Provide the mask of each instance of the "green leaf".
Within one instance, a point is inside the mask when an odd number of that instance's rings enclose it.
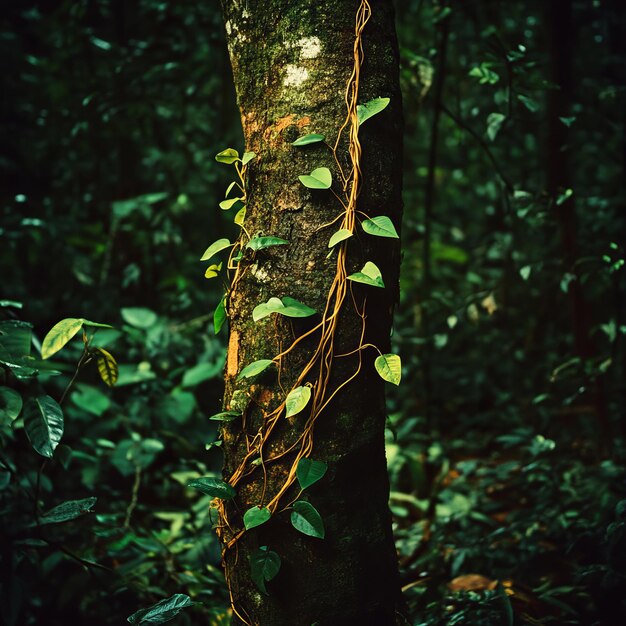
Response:
[[[506,118],[506,116],[500,113],[495,112],[489,114],[487,118],[487,135],[490,141],[494,141],[503,123]]]
[[[236,197],[234,198],[230,198],[219,202],[219,207],[223,210],[229,210],[233,208],[240,208],[244,206],[243,199],[244,198]]]
[[[213,264],[209,265],[205,271],[204,275],[206,279],[210,279],[218,276],[220,271],[221,271],[222,266],[222,262],[218,263],[220,264]]]
[[[231,148],[227,148],[216,155],[215,160],[221,163],[232,164],[240,160],[238,151]]]
[[[395,385],[399,385],[401,380],[401,360],[399,356],[394,354],[384,354],[376,358],[375,363],[375,368],[382,379]]]
[[[299,147],[321,142],[325,141],[325,135],[312,133],[300,137],[293,142],[292,141],[292,146]]]
[[[23,404],[22,398],[20,394],[14,390],[7,387],[0,387],[0,424],[5,420],[12,421],[18,417],[21,411]]]
[[[310,536],[323,539],[325,536],[325,528],[321,517],[317,510],[309,502],[303,501],[298,501],[293,506],[293,510],[291,514],[291,522],[294,528],[304,534]]]
[[[242,157],[242,164],[245,165],[255,158],[256,156],[257,155],[253,152],[244,152],[243,156]]]
[[[71,396],[72,402],[79,408],[87,413],[94,415],[98,417],[102,416],[111,405],[111,399],[95,386],[79,383],[76,387]]]
[[[390,98],[379,97],[357,106],[357,116],[359,125],[362,125],[365,121],[384,110],[390,104]]]
[[[222,238],[212,243],[206,250],[202,256],[200,260],[203,261],[209,260],[212,257],[219,252],[231,246],[230,240],[226,238]]]
[[[253,362],[246,366],[239,374],[237,378],[239,380],[243,378],[249,378],[258,375],[266,369],[273,364],[273,360],[269,359],[262,359]]]
[[[90,512],[97,501],[97,497],[91,497],[83,499],[67,501],[54,507],[40,516],[39,525],[66,522],[77,518]]]
[[[394,225],[388,216],[381,215],[373,218],[364,220],[362,223],[362,227],[365,232],[371,235],[381,237],[394,238],[398,239],[399,237]]]
[[[244,205],[236,214],[232,222],[241,227],[243,224],[245,220],[246,212],[246,208]]]
[[[211,379],[217,378],[221,378],[223,367],[223,359],[218,359],[216,362],[210,362],[200,363],[187,370],[183,376],[182,383],[181,382],[183,388],[189,388]]]
[[[53,355],[66,345],[78,332],[83,326],[84,318],[67,318],[57,323],[47,334],[42,342],[41,353],[42,359],[46,359]]]
[[[83,325],[89,327],[111,329],[115,328],[112,325],[100,323],[97,323],[83,318]]]
[[[299,413],[306,407],[311,397],[311,388],[307,386],[299,386],[289,392],[286,399],[286,417],[290,417]]]
[[[156,322],[158,318],[156,313],[150,309],[142,307],[131,307],[127,308],[122,308],[120,312],[122,317],[126,323],[137,328],[143,329],[147,329],[153,326]]]
[[[207,495],[224,500],[233,499],[236,495],[236,491],[232,486],[222,480],[211,477],[200,477],[202,478],[193,479],[187,482],[187,487],[196,489]]]
[[[484,62],[470,70],[469,75],[473,77],[479,78],[480,84],[496,84],[499,80],[499,75],[492,70],[491,69],[493,63]]]
[[[298,176],[299,179],[305,187],[312,189],[330,189],[332,182],[332,176],[330,170],[324,167],[314,169],[309,175]]]
[[[229,410],[231,411],[224,411],[216,414],[210,417],[209,420],[215,421],[228,422],[232,422],[243,414],[239,411]]]
[[[115,385],[119,377],[119,369],[116,359],[107,351],[99,347],[94,349],[96,356],[97,366],[99,374],[102,380],[107,386],[111,387]]]
[[[298,463],[296,471],[296,475],[301,488],[303,490],[309,487],[321,479],[325,474],[327,470],[327,465],[325,462],[319,461],[304,457]]]
[[[380,270],[374,263],[368,261],[359,272],[347,276],[347,279],[372,286],[381,288],[385,287]]]
[[[339,243],[347,239],[353,235],[351,231],[347,229],[340,229],[333,234],[330,239],[328,244],[328,248],[332,248]]]
[[[214,313],[213,321],[214,323],[214,331],[216,335],[220,332],[227,318],[226,307],[225,308],[226,298],[225,294],[220,301]]]
[[[565,189],[562,193],[560,193],[556,200],[557,207],[561,205],[572,196],[574,192],[571,188],[567,188],[569,189]]]
[[[559,117],[559,120],[568,128],[575,122],[576,118],[577,117],[573,116],[571,117]]]
[[[281,560],[279,556],[276,552],[272,551],[266,546],[261,546],[249,556],[251,579],[262,593],[267,594],[265,583],[271,581],[279,573],[281,565]]]
[[[264,507],[262,508],[255,506],[247,510],[243,517],[244,525],[247,531],[248,530],[261,525],[268,521],[271,517],[271,513],[268,508]]]
[[[184,609],[196,604],[186,594],[175,594],[169,598],[160,601],[148,608],[139,610],[127,618],[127,621],[132,624],[138,626],[156,625],[165,623],[171,620],[175,617]]]
[[[281,302],[280,298],[272,297],[268,301],[257,306],[253,311],[253,320],[256,322],[273,313],[277,313],[289,317],[307,317],[315,314],[315,310],[292,298],[288,297],[284,297]]]
[[[270,246],[285,245],[289,244],[289,242],[283,239],[277,237],[269,236],[264,236],[262,237],[255,237],[251,239],[246,245],[246,247],[255,251],[261,250],[270,247]]]
[[[54,399],[46,395],[41,395],[29,399],[24,406],[23,413],[25,431],[34,449],[44,457],[51,458],[62,437],[64,428],[64,422],[62,409]]]
[[[534,113],[539,111],[540,107],[538,103],[533,99],[522,94],[518,94],[518,98],[522,103],[530,112]]]
[[[236,185],[236,181],[232,181],[227,188],[225,194],[225,198],[227,198],[230,193],[235,186]]]

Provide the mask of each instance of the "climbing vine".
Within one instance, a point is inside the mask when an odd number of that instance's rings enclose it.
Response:
[[[320,230],[338,226],[328,240],[329,258],[336,254],[335,270],[318,323],[295,339],[291,345],[272,358],[261,359],[248,364],[238,373],[237,381],[254,378],[269,368],[276,368],[280,383],[284,360],[305,338],[319,337],[308,360],[276,407],[264,413],[261,426],[247,442],[247,453],[226,481],[205,477],[192,480],[189,485],[211,496],[219,513],[218,535],[223,546],[223,559],[229,550],[237,549],[237,543],[244,533],[269,521],[275,516],[289,512],[292,526],[300,532],[314,538],[323,539],[325,535],[324,521],[312,502],[302,497],[306,489],[325,477],[327,464],[314,458],[314,434],[316,422],[338,393],[360,374],[362,367],[362,354],[367,347],[376,350],[375,368],[383,380],[398,385],[401,378],[401,364],[399,355],[382,353],[375,345],[365,342],[367,297],[359,306],[352,285],[357,282],[373,288],[386,288],[382,274],[376,263],[367,260],[358,272],[348,273],[348,252],[358,225],[369,236],[397,239],[398,235],[392,220],[386,215],[370,216],[357,208],[362,184],[360,128],[368,119],[384,110],[390,102],[389,98],[379,97],[362,104],[357,103],[363,57],[363,33],[372,13],[368,0],[362,0],[356,14],[353,67],[345,91],[346,116],[333,143],[328,143],[324,134],[312,133],[299,137],[291,145],[298,150],[317,144],[325,144],[331,152],[338,174],[338,181],[327,167],[319,167],[298,177],[301,184],[310,189],[328,191],[334,195],[341,209],[334,219],[318,228]],[[214,315],[215,332],[219,333],[228,315],[229,297],[247,270],[239,263],[247,249],[255,253],[270,246],[289,245],[288,241],[277,237],[252,235],[246,230],[247,172],[256,156],[252,151],[242,154],[229,147],[216,156],[217,161],[234,167],[238,178],[228,188],[220,207],[224,210],[237,209],[234,222],[242,228],[236,241],[220,239],[210,245],[202,257],[202,261],[209,261],[218,253],[231,249],[226,264],[227,289]],[[318,311],[297,300],[286,297],[272,297],[256,306],[251,314],[255,322],[275,314],[293,318],[314,316]],[[340,314],[349,295],[361,325],[360,340],[353,350],[343,354],[336,354],[335,342]],[[249,557],[251,578],[262,593],[267,593],[265,584],[277,575],[281,566],[281,557],[268,546],[261,546]],[[259,468],[263,473],[263,488],[259,503],[234,518],[223,503],[236,497],[238,485]],[[279,421],[304,412],[306,417],[302,431],[293,443],[279,452],[271,452],[268,444]],[[292,459],[286,476],[275,493],[267,493],[267,466],[285,457]],[[356,368],[339,385],[331,386],[331,373],[337,359],[356,355]],[[245,426],[246,405],[238,402],[240,390],[235,392],[228,408],[211,419],[230,422],[241,418]],[[213,263],[206,269],[206,278],[214,278],[220,274],[223,263]],[[343,167],[339,152],[346,139],[348,147],[348,165]],[[242,622],[249,623],[236,609],[231,590],[231,605]]]

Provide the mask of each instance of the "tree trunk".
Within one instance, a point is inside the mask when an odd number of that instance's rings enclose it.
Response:
[[[362,30],[362,54],[355,45],[357,10],[362,23],[370,5],[364,0],[335,0],[325,4],[312,0],[223,0],[224,19],[247,150],[257,155],[246,168],[247,214],[237,249],[243,250],[226,302],[230,327],[224,407],[244,414],[223,426],[224,479],[236,489],[237,497],[221,504],[219,534],[224,546],[224,564],[237,624],[324,626],[395,624],[400,592],[388,501],[389,489],[384,450],[384,383],[373,366],[379,352],[388,353],[392,309],[397,296],[399,257],[397,239],[370,236],[357,224],[367,216],[388,215],[398,229],[401,210],[402,121],[398,54],[391,1],[371,1],[371,17]],[[345,93],[352,71],[362,62],[356,87],[360,103],[379,97],[391,97],[390,105],[354,134],[356,113]],[[316,310],[315,316],[296,318],[273,314],[254,322],[252,310],[272,297],[291,297]],[[307,501],[319,511],[325,527],[324,539],[299,533],[290,522],[295,499]],[[263,546],[281,557],[280,572],[267,584],[265,595],[251,577],[250,557]],[[301,456],[327,464],[324,478],[301,493],[294,473]],[[286,394],[296,386],[308,386],[313,394],[304,411],[287,418],[283,409]],[[385,289],[349,281],[345,276],[359,271],[367,260],[375,263],[382,272]],[[331,190],[310,190],[297,179],[318,167],[328,167],[334,176]],[[269,507],[271,520],[244,532],[243,513],[254,506]],[[254,252],[242,246],[255,235],[280,237],[290,243]],[[259,359],[274,359],[274,365],[256,377],[237,379],[242,368]],[[325,134],[327,145],[291,146],[295,138],[310,133]],[[329,253],[329,237],[343,226],[355,233]],[[351,116],[339,139],[334,158],[332,149],[350,110]],[[344,210],[338,196],[352,212]]]

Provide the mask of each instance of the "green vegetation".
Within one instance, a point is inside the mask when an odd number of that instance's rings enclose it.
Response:
[[[259,155],[222,147],[243,144],[220,12],[212,3],[99,0],[95,2],[19,2],[5,10],[0,48],[10,70],[4,73],[4,180],[0,217],[0,621],[3,626],[130,623],[228,624],[230,600],[220,565],[217,500],[231,502],[237,491],[222,479],[221,428],[242,420],[248,397],[222,407],[226,338],[228,276],[244,255],[262,255],[291,243],[271,233],[245,232],[248,177]],[[626,24],[617,2],[447,3],[402,0],[397,3],[405,125],[403,263],[391,352],[376,356],[374,368],[388,384],[387,453],[395,540],[410,624],[421,625],[615,625],[626,621],[626,295],[625,126]],[[304,494],[283,514],[307,542],[327,542],[328,527],[307,490],[323,491],[328,465],[312,456],[298,459],[292,479]],[[365,237],[396,239],[399,231],[381,206],[379,215],[327,231],[328,253],[335,255]],[[261,544],[243,563],[260,593],[270,595],[280,585],[284,554]],[[270,325],[276,317],[316,319],[322,313],[286,295],[255,303],[253,321]],[[379,266],[368,260],[345,278],[375,296],[386,286]],[[379,97],[357,106],[357,119],[367,133],[392,110],[389,98]],[[312,389],[302,382],[285,390],[285,416],[305,415],[312,406]],[[301,173],[300,182],[317,195],[338,187],[329,168],[315,166]],[[252,361],[236,375],[239,390],[278,368],[279,358]],[[274,523],[271,509],[261,503],[241,512],[245,531]],[[295,150],[323,150],[326,137],[315,131],[288,139]]]

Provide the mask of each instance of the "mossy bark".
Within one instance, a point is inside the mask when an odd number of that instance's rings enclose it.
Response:
[[[247,452],[247,445],[262,423],[264,411],[278,405],[310,357],[320,335],[314,333],[282,362],[279,384],[275,369],[255,379],[235,380],[238,372],[254,360],[273,357],[314,325],[320,318],[288,319],[275,315],[253,323],[252,308],[272,297],[292,297],[322,312],[336,268],[336,253],[328,259],[328,240],[339,225],[319,228],[341,213],[341,205],[330,191],[309,191],[297,177],[323,165],[334,173],[334,188],[339,194],[338,171],[330,150],[321,144],[296,149],[290,144],[303,133],[322,133],[332,145],[346,115],[344,91],[353,66],[354,26],[358,0],[334,0],[323,4],[313,0],[223,0],[224,19],[247,149],[258,156],[249,166],[246,232],[280,237],[291,242],[252,254],[248,249],[241,260],[241,279],[228,297],[230,333],[226,375],[225,407],[238,403],[246,418],[224,425],[224,479],[228,480]],[[252,623],[267,626],[335,626],[350,624],[385,626],[396,623],[399,594],[396,557],[391,530],[384,444],[385,404],[383,383],[372,365],[377,352],[367,348],[359,376],[337,395],[316,421],[312,458],[328,463],[328,474],[304,494],[323,516],[327,536],[323,540],[305,536],[291,527],[289,511],[275,514],[269,522],[244,534],[224,558],[236,608]],[[399,230],[401,206],[401,101],[398,76],[398,56],[391,1],[371,1],[372,17],[363,34],[364,53],[359,102],[380,96],[391,97],[391,105],[361,128],[363,186],[357,209],[371,216],[388,214]],[[369,259],[381,268],[386,289],[353,284],[354,301],[366,310],[366,340],[388,353],[392,309],[397,296],[399,256],[397,240],[372,237],[359,230],[349,242],[348,270],[357,271]],[[227,505],[229,521],[242,528],[241,513],[255,505],[264,504],[283,484],[295,457],[288,455],[266,465],[267,481],[260,466],[237,485],[238,497]],[[279,553],[283,564],[277,577],[267,584],[268,595],[262,594],[250,579],[248,557],[260,545]],[[351,351],[359,345],[362,326],[349,293],[343,308],[336,338],[336,355]],[[306,417],[306,412],[292,418],[283,418],[265,448],[265,457],[287,449],[300,437]],[[356,355],[334,359],[330,388],[335,388],[352,374],[358,365]],[[337,152],[344,168],[348,165],[348,147],[345,141]]]

